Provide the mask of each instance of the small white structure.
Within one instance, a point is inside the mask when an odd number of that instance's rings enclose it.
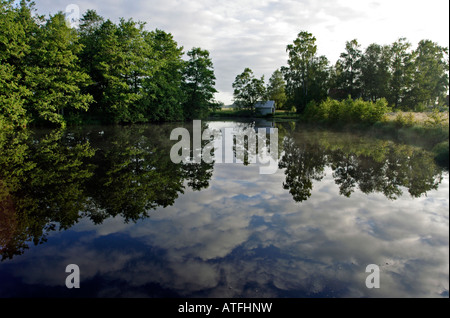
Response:
[[[255,106],[255,109],[261,113],[261,115],[274,114],[276,109],[275,101],[265,101],[263,102],[257,102]]]

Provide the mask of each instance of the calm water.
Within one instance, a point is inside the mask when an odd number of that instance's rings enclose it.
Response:
[[[279,169],[275,174],[261,175],[259,163],[221,163],[173,164],[169,156],[171,148],[176,142],[169,139],[174,125],[163,125],[128,127],[90,127],[61,131],[38,130],[8,139],[0,139],[0,244],[2,261],[0,265],[0,297],[76,297],[390,297],[449,297],[449,174],[434,164],[431,154],[417,147],[362,135],[305,129],[294,123],[276,124],[278,131]],[[273,125],[263,122],[204,122],[211,129],[232,127],[243,132]],[[66,289],[66,267],[71,263],[80,267],[80,289]],[[380,269],[380,288],[366,288],[366,267],[375,263]]]

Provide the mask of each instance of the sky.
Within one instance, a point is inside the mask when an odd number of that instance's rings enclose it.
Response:
[[[179,45],[184,47],[185,52],[194,47],[200,47],[209,51],[214,67],[216,78],[217,100],[223,102],[227,105],[233,102],[233,93],[232,84],[236,76],[244,71],[246,67],[251,68],[257,77],[265,76],[266,83],[275,70],[287,64],[286,46],[292,43],[300,31],[308,31],[317,38],[318,54],[325,55],[333,65],[344,50],[346,41],[357,39],[363,49],[373,42],[382,45],[392,43],[401,37],[406,37],[414,49],[420,40],[429,39],[445,47],[449,47],[449,0],[410,1],[402,0],[235,0],[63,0],[35,0],[38,13],[46,15],[65,10],[71,4],[77,5],[82,15],[87,9],[95,9],[99,15],[117,22],[121,17],[146,22],[147,30],[161,29],[172,34]]]

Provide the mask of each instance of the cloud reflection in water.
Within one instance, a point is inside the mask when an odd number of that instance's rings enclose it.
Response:
[[[377,190],[365,193],[355,186],[350,196],[342,195],[331,166],[325,166],[321,180],[313,180],[309,198],[298,203],[282,184],[286,181],[285,168],[272,175],[259,175],[257,166],[216,164],[207,189],[198,191],[188,188],[175,201],[173,205],[147,212],[150,217],[126,224],[122,215],[105,219],[102,224],[95,224],[88,218],[82,219],[67,231],[50,233],[46,244],[30,248],[25,254],[0,265],[0,277],[5,282],[0,289],[0,297],[24,293],[25,285],[30,290],[45,290],[47,294],[70,295],[63,287],[65,276],[64,269],[67,264],[79,264],[81,271],[81,294],[91,297],[285,297],[438,297],[448,295],[449,267],[449,225],[448,210],[449,174],[444,172],[438,188],[427,191],[426,196],[414,197],[405,190],[393,200]],[[381,269],[381,289],[368,289],[365,285],[367,264],[378,264]]]

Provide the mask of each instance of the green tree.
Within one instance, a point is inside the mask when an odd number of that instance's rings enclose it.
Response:
[[[81,70],[77,54],[82,50],[82,46],[78,41],[78,36],[76,30],[68,27],[66,23],[64,14],[60,12],[55,15],[50,17],[46,24],[40,28],[36,38],[33,44],[30,59],[30,64],[26,70],[27,76],[25,81],[32,94],[29,98],[26,106],[28,110],[36,119],[63,126],[65,125],[64,116],[64,111],[67,109],[87,110],[92,100],[92,96],[82,93],[80,88],[87,84],[89,80],[89,76]]]
[[[28,95],[29,91],[18,83],[19,79],[14,73],[14,67],[8,64],[0,64],[0,130],[13,129],[22,127],[26,127],[29,120],[24,107],[24,96]]]
[[[119,41],[122,46],[122,50],[125,54],[123,74],[125,78],[127,89],[122,92],[128,95],[127,112],[126,116],[121,120],[127,122],[145,122],[147,119],[144,112],[145,104],[139,102],[145,97],[145,90],[144,83],[147,79],[152,77],[155,71],[155,61],[153,60],[154,54],[151,45],[145,39],[147,33],[144,29],[145,23],[141,22],[135,22],[131,19],[127,20],[121,19],[119,26]]]
[[[275,101],[277,109],[284,109],[287,100],[286,91],[286,83],[284,79],[283,74],[279,69],[276,69],[270,78],[266,89],[267,95],[267,99]]]
[[[328,91],[330,88],[330,68],[328,59],[324,56],[319,56],[318,58],[314,59],[314,63],[312,65],[310,75],[309,86],[309,99],[316,102],[321,102],[327,99],[328,95]]]
[[[101,50],[101,44],[102,34],[100,30],[104,22],[104,18],[100,16],[93,10],[88,10],[80,20],[79,31],[80,42],[83,46],[83,50],[78,55],[82,66],[85,72],[89,74],[91,81],[87,87],[83,88],[83,92],[87,93],[93,96],[95,102],[92,104],[88,112],[89,117],[100,116],[103,110],[101,103],[103,96],[103,91],[105,83],[100,66],[102,60],[102,56],[98,54]]]
[[[14,6],[14,1],[8,1],[2,0],[0,3],[0,108],[0,130],[24,127],[29,123],[31,119],[25,108],[25,104],[28,98],[32,93],[28,88],[25,82],[27,68],[29,56],[31,49],[31,42],[38,29],[37,21],[41,21],[41,17],[35,16],[34,21],[32,18],[33,5],[27,1],[22,0],[18,5]]]
[[[94,33],[87,33],[86,42],[94,43],[91,47],[95,53],[87,54],[86,58],[93,56],[92,77],[97,80],[93,83],[92,89],[99,91],[93,95],[98,97],[97,114],[106,114],[109,122],[124,123],[145,121],[145,117],[141,109],[142,105],[138,102],[145,96],[142,87],[146,77],[152,74],[152,69],[147,67],[147,58],[144,54],[151,54],[151,48],[145,40],[143,32],[144,24],[130,20],[121,19],[117,26],[109,20],[103,22],[97,30],[95,26],[99,18],[93,15],[92,22],[86,26],[94,24]],[[84,26],[82,19],[82,31]],[[89,40],[89,36],[94,38]]]
[[[390,61],[389,46],[381,46],[375,43],[373,43],[367,47],[364,53],[361,57],[361,95],[366,100],[376,101],[380,98],[386,97],[388,94],[388,83],[389,85],[391,75],[389,69]]]
[[[183,106],[184,112],[184,117],[187,119],[201,119],[207,117],[214,104],[214,94],[218,91],[214,88],[215,82],[215,78],[212,60],[210,59],[208,51],[200,48],[192,48],[187,54],[189,58],[186,64],[184,72],[183,89],[185,97],[185,102]]]
[[[288,67],[281,67],[287,84],[286,88],[289,106],[295,106],[298,112],[303,112],[307,104],[314,99],[313,95],[311,91],[313,84],[315,87],[315,92],[320,91],[321,90],[316,88],[324,83],[316,82],[315,75],[319,74],[322,75],[321,69],[324,58],[317,59],[317,51],[316,38],[310,33],[302,30],[292,44],[288,44],[286,49],[288,53]]]
[[[449,85],[449,78],[448,73],[449,69],[448,58],[448,48],[444,48],[429,40],[423,40],[419,42],[417,49],[414,52],[415,59],[414,64],[415,69],[411,92],[411,104],[419,106],[433,106],[437,103],[443,106]]]
[[[144,107],[146,116],[149,120],[154,122],[171,121],[178,121],[183,119],[183,111],[184,95],[182,90],[183,74],[185,63],[182,59],[183,53],[183,47],[179,47],[177,43],[173,38],[172,34],[157,29],[154,31],[150,32],[145,35],[145,39],[152,49],[153,56],[148,58],[154,63],[154,71],[152,76],[145,78],[143,82],[144,91],[144,97],[141,101]]]
[[[414,72],[414,57],[413,52],[410,52],[411,44],[404,38],[400,38],[391,45],[391,62],[390,66],[391,72],[391,79],[389,83],[389,93],[386,97],[390,105],[395,108],[402,108],[406,107],[408,102],[407,97],[410,92],[412,84]]]
[[[246,68],[241,74],[237,75],[233,84],[234,94],[234,101],[238,108],[253,110],[257,102],[262,100],[266,95],[264,80],[264,75],[259,79],[254,76],[253,72],[250,68]]]
[[[362,52],[360,48],[360,45],[356,39],[352,39],[354,40],[346,42],[345,52],[341,53],[340,58],[340,65],[342,68],[340,74],[340,82],[339,84],[340,88],[344,90],[346,94],[351,96],[353,98],[358,98],[360,95],[360,90],[361,60]]]

